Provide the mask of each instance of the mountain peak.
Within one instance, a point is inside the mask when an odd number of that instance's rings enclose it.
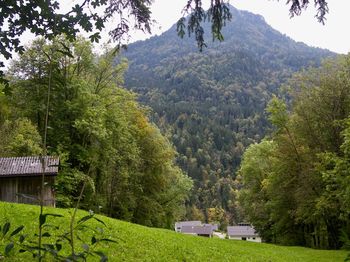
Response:
[[[225,38],[223,42],[213,41],[207,36],[208,47],[199,53],[194,37],[181,39],[177,36],[175,26],[161,35],[148,40],[131,44],[125,54],[130,63],[124,82],[128,88],[138,93],[141,101],[153,109],[152,120],[165,130],[179,153],[177,161],[183,170],[195,180],[190,205],[199,208],[204,215],[208,208],[221,206],[227,214],[231,214],[229,193],[234,186],[233,179],[243,151],[249,144],[260,141],[269,127],[264,110],[272,95],[277,93],[280,86],[296,71],[311,65],[319,65],[322,58],[335,55],[326,50],[309,47],[304,44],[296,42],[270,27],[261,16],[249,12],[233,9],[233,20],[224,27],[223,32]],[[209,36],[210,24],[206,23],[203,28]]]

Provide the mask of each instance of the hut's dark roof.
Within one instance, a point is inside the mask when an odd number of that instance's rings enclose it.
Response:
[[[27,176],[34,176],[41,175],[43,171],[42,169],[41,157],[37,156],[33,156],[29,157],[20,157],[0,158],[0,177],[6,177]],[[51,156],[44,156],[43,158],[45,165],[45,175],[57,175],[58,171],[59,158]]]

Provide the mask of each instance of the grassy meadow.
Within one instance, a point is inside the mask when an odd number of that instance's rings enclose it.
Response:
[[[116,239],[117,243],[106,242],[100,243],[96,250],[101,250],[107,254],[109,261],[303,261],[343,261],[348,252],[343,251],[317,250],[300,247],[290,247],[259,243],[252,243],[244,241],[226,240],[215,238],[206,238],[179,234],[170,230],[150,228],[110,218],[102,216],[96,216],[105,222],[105,226],[95,220],[90,220],[85,223],[91,228],[79,233],[79,237],[90,243],[93,229],[104,228],[104,238]],[[0,222],[1,226],[8,220],[11,224],[10,232],[20,225],[26,226],[21,233],[28,234],[28,239],[35,240],[38,224],[39,207],[35,206],[0,202]],[[47,217],[51,237],[44,238],[44,243],[54,243],[55,237],[69,229],[69,219],[72,209],[45,208],[45,212],[64,215],[64,217]],[[29,253],[20,253],[12,249],[10,258],[3,259],[3,261],[30,261],[34,260]],[[0,253],[3,253],[6,242],[0,239]],[[65,243],[61,252],[69,253],[69,245]],[[78,219],[89,214],[84,211],[78,211]],[[87,261],[98,261],[99,257],[90,257]],[[49,256],[45,261],[51,261]]]

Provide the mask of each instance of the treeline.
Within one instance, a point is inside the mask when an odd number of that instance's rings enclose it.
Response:
[[[45,130],[47,130],[47,149],[50,155],[58,155],[60,159],[60,170],[55,187],[57,196],[57,207],[72,207],[85,183],[85,188],[81,206],[114,217],[150,226],[165,227],[172,227],[174,221],[183,215],[184,204],[193,182],[174,164],[175,152],[170,143],[160,133],[157,127],[148,120],[148,109],[139,105],[134,94],[122,88],[124,73],[127,67],[127,62],[121,59],[117,65],[113,53],[107,47],[102,55],[93,54],[91,42],[80,39],[72,43],[61,37],[48,44],[42,39],[34,41],[17,60],[13,61],[8,73],[9,85],[0,87],[0,157],[37,155],[41,154]],[[50,89],[49,119],[47,129],[45,127],[48,91]]]
[[[301,245],[319,248],[339,248],[349,239],[350,229],[350,100],[350,56],[343,56],[336,59],[325,62],[320,69],[310,69],[294,76],[290,82],[289,88],[293,103],[290,108],[281,99],[274,97],[270,102],[267,108],[269,118],[275,129],[274,133],[259,143],[251,145],[244,154],[242,163],[237,179],[240,183],[241,188],[239,195],[240,202],[246,217],[257,229],[264,239],[269,242],[292,245]]]

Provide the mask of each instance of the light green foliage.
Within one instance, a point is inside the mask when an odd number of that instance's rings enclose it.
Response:
[[[239,192],[239,200],[244,211],[244,214],[247,220],[253,222],[255,227],[259,230],[261,235],[265,241],[273,241],[273,235],[268,231],[270,220],[269,215],[266,209],[269,203],[268,191],[271,187],[270,175],[273,169],[275,160],[274,157],[276,146],[274,142],[266,140],[263,140],[261,143],[252,145],[248,147],[244,154],[240,169],[237,176],[241,178],[240,184],[241,182],[244,186]]]
[[[287,123],[288,119],[288,116],[286,104],[274,95],[270,101],[267,107],[266,111],[270,114],[269,117],[269,121],[278,128],[280,129],[285,127]]]
[[[129,223],[101,216],[96,216],[105,222],[108,227],[103,227],[105,235],[110,239],[117,240],[117,243],[101,242],[98,246],[98,250],[105,252],[108,257],[108,261],[182,261],[234,261],[241,262],[256,261],[291,262],[289,261],[311,262],[315,261],[326,262],[343,261],[346,256],[346,251],[340,251],[318,250],[300,247],[286,247],[269,244],[259,243],[252,243],[245,241],[225,240],[214,238],[208,238],[184,235],[167,230],[150,228]],[[0,203],[0,224],[3,224],[6,219],[10,217],[14,228],[18,225],[24,224],[23,234],[33,235],[36,231],[36,224],[31,222],[37,218],[38,207],[27,205]],[[48,208],[47,212],[60,214],[64,217],[49,218],[48,223],[53,226],[58,226],[60,228],[56,230],[58,234],[68,229],[68,219],[70,210],[57,208],[53,209]],[[13,252],[14,255],[5,261],[29,261],[33,258],[26,253],[21,254]],[[85,225],[94,230],[101,228],[101,224],[95,221],[88,221]],[[91,236],[91,231],[89,229],[80,233],[80,238],[85,239]],[[86,211],[78,211],[77,220],[87,215]],[[63,245],[63,252],[69,252],[67,245]],[[2,252],[4,247],[0,239],[0,252]],[[50,241],[54,236],[45,239],[45,243]],[[77,252],[84,249],[82,247],[78,247]],[[91,256],[89,261],[94,261]]]
[[[6,120],[4,124],[0,125],[0,156],[4,157],[19,156],[31,156],[40,154],[42,150],[41,147],[41,138],[36,128],[27,118],[21,118],[14,121]]]
[[[2,125],[5,120],[8,116],[9,112],[8,103],[7,99],[5,95],[5,86],[2,84],[0,84],[0,125]]]
[[[56,189],[59,206],[71,206],[77,198],[84,181],[88,181],[88,186],[84,192],[81,206],[111,216],[151,226],[171,227],[172,223],[182,215],[183,205],[192,184],[191,180],[173,163],[175,152],[171,145],[149,121],[147,117],[147,110],[138,104],[134,94],[121,88],[127,63],[124,59],[115,64],[116,58],[112,51],[107,47],[102,55],[93,54],[91,43],[81,38],[72,44],[62,37],[58,37],[50,45],[41,39],[36,40],[11,68],[11,94],[8,96],[13,110],[17,109],[16,114],[29,118],[43,134],[45,108],[41,105],[45,104],[47,93],[48,73],[52,68],[52,76],[51,102],[49,110],[49,123],[47,143],[49,153],[59,155],[61,159],[61,167]]]
[[[350,86],[349,56],[345,56],[325,62],[321,68],[308,70],[295,76],[291,81],[291,87],[293,99],[293,106],[289,116],[286,112],[286,107],[278,98],[273,98],[268,107],[271,122],[280,129],[272,135],[272,142],[264,141],[248,149],[245,153],[239,174],[242,176],[243,186],[241,193],[241,204],[248,218],[257,228],[266,240],[284,244],[303,245],[319,248],[339,248],[344,244],[340,238],[343,233],[350,234],[349,221],[350,208],[349,203],[350,182],[349,177],[350,164],[348,150],[349,144]],[[269,150],[261,151],[269,145],[273,145]]]

